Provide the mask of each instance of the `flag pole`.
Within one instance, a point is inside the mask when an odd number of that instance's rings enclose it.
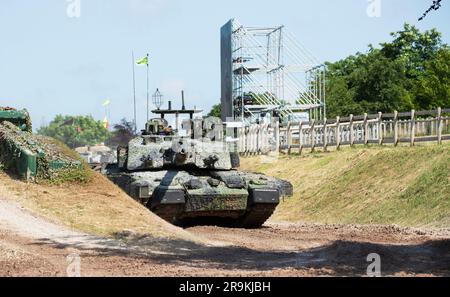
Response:
[[[137,130],[137,125],[136,112],[136,89],[135,72],[135,64],[134,51],[132,51],[132,62],[133,80],[133,95],[134,113],[134,131],[136,134]]]
[[[147,70],[147,123],[149,119],[149,59],[148,61],[149,57],[149,55],[147,52],[147,64],[146,62]]]

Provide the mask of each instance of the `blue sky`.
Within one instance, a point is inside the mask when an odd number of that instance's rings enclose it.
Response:
[[[188,103],[207,110],[220,99],[219,28],[230,18],[237,18],[242,24],[250,26],[264,26],[285,25],[320,61],[334,61],[359,51],[365,51],[369,43],[376,44],[389,40],[389,32],[400,30],[404,22],[412,23],[423,29],[436,28],[443,33],[443,39],[448,44],[450,39],[450,2],[445,0],[440,11],[433,11],[420,23],[416,20],[430,4],[432,0],[381,0],[381,14],[379,18],[366,15],[369,0],[330,0],[298,1],[230,0],[226,1],[194,0],[81,0],[81,13],[79,18],[69,18],[66,12],[69,2],[65,0],[0,0],[0,106],[26,107],[31,113],[35,127],[48,122],[57,114],[90,114],[101,120],[105,114],[101,103],[107,98],[112,102],[110,107],[111,121],[116,122],[123,117],[133,119],[131,50],[135,52],[137,58],[149,52],[151,56],[150,69],[150,88],[152,93],[157,87],[164,93],[166,100],[171,99],[179,102],[181,89],[185,90]],[[136,71],[137,78],[138,124],[143,125],[145,117],[145,67],[138,67]]]

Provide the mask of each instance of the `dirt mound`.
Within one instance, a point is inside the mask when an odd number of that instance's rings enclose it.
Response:
[[[121,190],[100,174],[94,173],[91,181],[86,183],[67,183],[63,185],[58,185],[27,183],[13,179],[4,173],[0,173],[0,198],[7,198],[16,201],[24,207],[46,218],[74,229],[91,234],[105,236],[113,236],[125,231],[129,233],[158,237],[179,238],[190,240],[195,240],[194,236],[183,230],[167,223],[152,213],[143,206],[132,199]]]

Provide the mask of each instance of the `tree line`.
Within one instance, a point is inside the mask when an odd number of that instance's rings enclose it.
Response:
[[[107,130],[102,121],[95,120],[91,115],[85,116],[57,115],[49,124],[38,129],[37,133],[41,135],[52,137],[59,140],[72,148],[83,146],[94,145],[102,143],[112,147],[121,146],[126,146],[129,140],[130,140],[135,136],[134,129],[134,123],[126,120],[125,118],[118,123],[114,125],[112,131]]]
[[[401,111],[413,109],[420,110],[432,109],[438,107],[450,107],[450,50],[447,44],[442,42],[441,33],[434,29],[421,32],[414,26],[405,23],[403,30],[391,34],[393,41],[381,44],[377,49],[370,44],[366,53],[357,53],[346,58],[333,63],[326,63],[327,67],[326,81],[328,118],[342,115],[383,112]]]

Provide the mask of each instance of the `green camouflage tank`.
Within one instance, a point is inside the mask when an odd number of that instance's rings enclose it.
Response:
[[[226,149],[223,141],[212,141],[207,138],[196,139],[191,136],[179,137],[174,135],[164,119],[153,119],[148,122],[145,129],[141,135],[131,140],[126,148],[118,148],[118,164],[107,167],[106,172],[108,178],[118,185],[132,197],[140,202],[162,218],[174,224],[182,224],[197,223],[204,221],[214,224],[225,224],[248,228],[259,227],[270,217],[280,201],[280,197],[292,195],[292,186],[289,182],[266,176],[262,174],[241,172],[235,169],[239,166],[239,155]]]

